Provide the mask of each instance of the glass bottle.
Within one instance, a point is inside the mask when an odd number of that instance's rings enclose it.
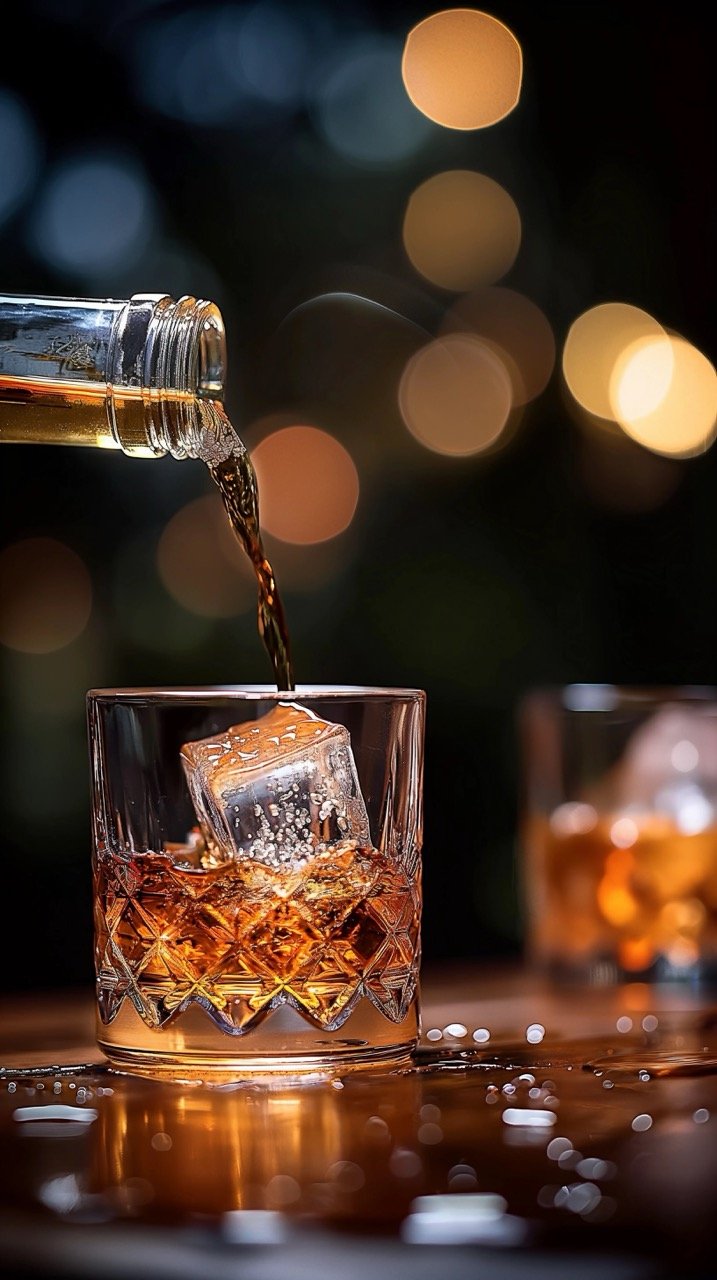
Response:
[[[0,295],[0,442],[19,442],[88,445],[120,449],[132,456],[159,457],[168,453],[177,458],[198,456],[202,416],[197,410],[201,401],[222,401],[226,359],[224,327],[220,312],[213,303],[188,296],[175,300],[165,295],[136,295],[127,301]]]

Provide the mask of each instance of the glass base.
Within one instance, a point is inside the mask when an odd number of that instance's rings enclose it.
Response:
[[[216,1083],[241,1079],[244,1075],[320,1073],[407,1063],[416,1046],[419,1034],[417,1000],[401,1023],[392,1023],[364,998],[338,1032],[329,1032],[310,1023],[292,1007],[285,1005],[273,1010],[262,1023],[243,1036],[235,1038],[218,1029],[200,1007],[194,1004],[162,1029],[149,1028],[127,1001],[109,1026],[98,1021],[97,1039],[111,1066],[119,1071],[179,1081],[207,1080]]]

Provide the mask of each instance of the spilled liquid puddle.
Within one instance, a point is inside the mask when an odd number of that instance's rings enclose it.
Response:
[[[0,1082],[30,1078],[43,1080],[48,1077],[72,1077],[86,1073],[104,1074],[110,1071],[104,1064],[90,1063],[73,1064],[8,1067],[0,1067]]]
[[[489,1052],[483,1049],[419,1046],[411,1063],[392,1068],[379,1066],[374,1069],[365,1069],[359,1073],[347,1072],[345,1066],[335,1072],[283,1074],[268,1072],[265,1077],[253,1071],[250,1078],[238,1076],[235,1081],[205,1079],[185,1081],[180,1078],[175,1081],[160,1076],[154,1083],[220,1089],[250,1087],[263,1082],[284,1082],[301,1087],[302,1082],[308,1086],[323,1081],[345,1078],[381,1079],[387,1075],[407,1076],[454,1070],[483,1072],[490,1071],[518,1071],[530,1068],[569,1067],[580,1065],[592,1070],[592,1063],[580,1061],[580,1055],[571,1049],[564,1049],[557,1053],[535,1054],[520,1048]],[[49,1077],[74,1077],[82,1075],[117,1077],[135,1080],[147,1078],[121,1071],[104,1063],[86,1063],[0,1067],[0,1085],[11,1080],[45,1079]]]
[[[686,1077],[717,1073],[717,1057],[707,1049],[700,1052],[645,1050],[641,1052],[627,1049],[585,1062],[585,1070],[600,1074],[609,1074],[612,1079],[642,1077],[646,1074],[651,1078]]]
[[[406,1076],[449,1071],[475,1072],[536,1070],[580,1068],[596,1074],[629,1075],[647,1072],[652,1077],[685,1076],[717,1073],[717,1056],[710,1048],[688,1050],[655,1047],[654,1036],[645,1037],[645,1046],[606,1047],[604,1037],[566,1045],[527,1048],[519,1043],[494,1048],[420,1045],[410,1064],[364,1070],[360,1075],[365,1081],[390,1075]],[[102,1062],[0,1067],[0,1084],[11,1080],[42,1079],[49,1077],[73,1077],[88,1074],[100,1077],[105,1075],[139,1079],[130,1072],[122,1072]],[[250,1087],[263,1081],[285,1082],[298,1087],[339,1078],[347,1074],[345,1067],[335,1072],[299,1073],[284,1076],[269,1072],[263,1077],[253,1072],[251,1078],[238,1076],[235,1081],[206,1079],[189,1081],[158,1078],[157,1083],[209,1088]]]
[[[501,1035],[473,1044],[461,1023],[442,1029],[440,1041],[421,1045],[411,1065],[380,1070],[184,1085],[123,1074],[95,1062],[0,1069],[0,1128],[5,1145],[0,1163],[0,1204],[57,1222],[85,1224],[127,1220],[194,1231],[198,1214],[217,1240],[232,1244],[277,1242],[293,1232],[328,1227],[399,1236],[411,1243],[472,1243],[513,1249],[537,1244],[590,1249],[625,1247],[681,1256],[686,1244],[717,1253],[717,1219],[713,1209],[717,1182],[717,1048],[703,1012],[691,1021],[647,1014],[647,1031],[636,1019],[629,1032],[554,1042],[550,1027],[539,1044]]]

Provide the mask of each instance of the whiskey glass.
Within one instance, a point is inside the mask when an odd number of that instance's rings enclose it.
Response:
[[[424,695],[420,690],[316,687],[283,694],[261,687],[94,690],[87,695],[93,790],[93,854],[98,1043],[116,1069],[182,1079],[391,1063],[408,1059],[418,1039]]]
[[[640,688],[585,684],[532,692],[520,708],[523,783],[522,868],[528,956],[532,963],[558,977],[604,983],[622,980],[713,983],[717,975],[717,690],[702,687]]]

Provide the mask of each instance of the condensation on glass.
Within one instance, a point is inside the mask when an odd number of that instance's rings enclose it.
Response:
[[[132,456],[159,457],[168,453],[178,458],[199,456],[201,417],[197,412],[197,403],[222,401],[226,362],[224,324],[216,304],[188,296],[175,300],[165,295],[137,295],[128,300],[98,300],[0,295],[0,442],[88,445],[120,449]]]

